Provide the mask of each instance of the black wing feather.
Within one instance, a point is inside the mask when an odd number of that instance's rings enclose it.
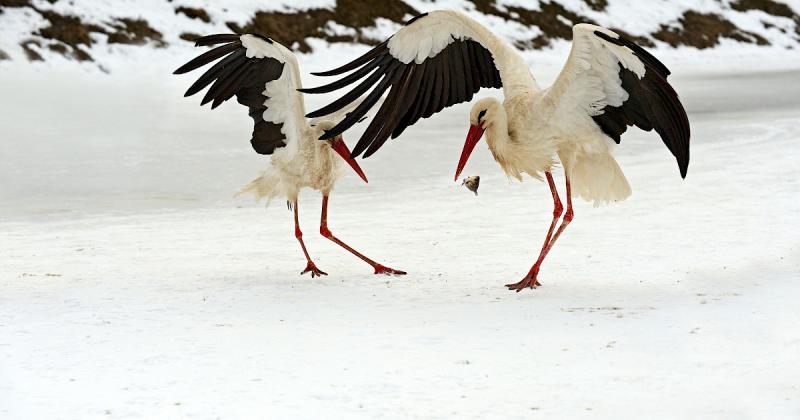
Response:
[[[282,131],[283,124],[263,120],[263,115],[267,108],[264,104],[267,99],[263,94],[267,83],[278,79],[283,71],[284,64],[272,57],[258,58],[246,58],[246,49],[241,42],[241,35],[231,34],[216,34],[199,38],[196,42],[197,46],[224,44],[204,53],[177,69],[174,74],[180,74],[195,70],[214,61],[219,60],[191,85],[184,96],[192,96],[211,84],[200,105],[212,102],[212,109],[235,96],[239,103],[249,108],[249,114],[254,123],[251,145],[258,154],[271,154],[278,148],[286,146],[286,138]],[[267,38],[258,36],[266,42],[274,42]]]
[[[173,74],[182,74],[196,69],[216,60],[221,57],[235,51],[239,46],[234,43],[230,43],[210,50],[204,53],[175,70]]]
[[[631,126],[635,125],[645,131],[655,130],[659,135],[668,149],[676,158],[681,176],[685,178],[688,168],[690,154],[689,150],[690,126],[686,112],[676,92],[667,81],[670,72],[665,65],[652,55],[631,41],[621,36],[615,38],[599,31],[594,31],[595,35],[607,42],[629,48],[645,66],[645,75],[640,79],[631,71],[621,66],[619,75],[622,87],[629,94],[629,98],[619,107],[607,106],[600,115],[593,116],[594,120],[606,135],[618,143],[622,134]]]
[[[379,69],[363,81],[357,86],[345,95],[337,100],[326,106],[308,114],[308,118],[315,118],[327,115],[340,109],[359,98],[364,93],[375,85],[384,75]]]
[[[231,54],[216,63],[193,84],[189,88],[184,95],[186,97],[191,96],[199,92],[213,82],[226,67],[232,62],[245,55],[245,51],[241,50],[236,50]]]
[[[387,64],[392,57],[387,55],[377,60],[372,61],[368,64],[359,68],[358,70],[343,78],[329,84],[313,88],[308,88],[298,89],[300,92],[312,94],[327,93],[337,90],[357,81],[361,79],[374,69]]]
[[[245,68],[248,58],[242,56],[235,60],[225,67],[220,73],[217,79],[208,90],[201,102],[201,106],[219,97],[223,89],[234,80],[238,72]]]
[[[335,69],[323,72],[312,73],[313,75],[320,76],[332,76],[341,74],[355,69],[372,60],[376,57],[386,54],[389,51],[388,46],[389,39],[388,39],[360,57],[342,66]]]
[[[355,72],[320,88],[304,89],[304,93],[324,93],[352,85],[374,67],[376,73],[385,76],[376,86],[376,80],[360,84],[336,101],[307,115],[312,118],[330,114],[343,108],[371,89],[370,95],[389,91],[384,102],[352,151],[352,156],[369,156],[376,152],[388,139],[400,136],[404,130],[422,118],[427,118],[449,106],[470,100],[481,88],[491,87],[496,88],[503,86],[490,52],[479,43],[470,39],[452,39],[449,45],[433,57],[428,58],[421,63],[403,63],[391,55],[387,40],[353,61],[333,70],[315,74],[325,76],[337,75],[351,71]],[[320,138],[327,139],[342,133],[364,117],[369,110],[370,106],[360,106]],[[422,15],[416,19],[425,19]]]
[[[431,116],[439,110],[443,108],[442,101],[442,91],[441,87],[443,83],[443,70],[441,64],[443,58],[441,54],[432,59],[436,61],[429,68],[433,69],[435,80],[431,88],[431,100],[421,118],[427,118]]]
[[[240,40],[240,35],[236,34],[214,34],[210,35],[204,36],[195,40],[195,46],[204,46],[213,45],[221,43],[231,43],[236,42]]]
[[[371,138],[377,135],[382,130],[384,125],[387,121],[387,117],[394,105],[385,100],[384,102],[367,128],[361,138],[367,137]],[[387,72],[386,78],[381,82],[386,84],[384,85],[379,85],[379,88],[374,89],[384,91],[392,85],[396,83],[402,77],[403,71],[399,62],[393,62],[391,72]],[[340,123],[338,127],[344,131],[344,127]]]

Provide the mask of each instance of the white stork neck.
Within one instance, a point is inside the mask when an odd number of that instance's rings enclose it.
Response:
[[[466,34],[479,42],[491,52],[494,62],[503,82],[503,88],[505,96],[510,97],[521,91],[528,92],[537,92],[541,90],[524,59],[518,51],[505,40],[499,37],[482,25],[465,14],[454,11],[447,11],[455,16],[467,30]]]
[[[513,144],[508,131],[508,119],[506,111],[499,102],[493,101],[487,112],[486,119],[484,127],[487,144],[495,159],[499,163],[503,166],[503,162],[507,161],[506,157],[509,153],[513,153]]]

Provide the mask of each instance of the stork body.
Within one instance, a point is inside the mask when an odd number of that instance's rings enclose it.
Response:
[[[322,142],[317,140],[344,118],[346,110],[319,119],[309,120],[305,117],[303,98],[296,90],[302,87],[298,63],[292,52],[273,40],[256,35],[219,34],[197,39],[197,46],[222,44],[190,61],[174,72],[178,75],[217,61],[186,91],[186,96],[192,95],[211,85],[201,104],[212,102],[212,109],[235,96],[240,104],[247,106],[255,124],[250,143],[258,154],[271,155],[270,165],[260,176],[244,187],[240,193],[251,192],[259,198],[284,198],[294,213],[295,233],[307,262],[306,268],[300,274],[311,273],[311,277],[326,275],[313,261],[305,245],[299,223],[298,195],[301,189],[308,188],[319,191],[323,195],[320,229],[320,234],[344,248],[372,266],[376,274],[406,274],[379,264],[355,250],[333,235],[327,224],[328,201],[335,184],[342,174],[340,169],[344,160],[367,183],[367,178],[350,153],[340,134]]]
[[[629,125],[656,131],[677,160],[681,175],[685,177],[689,159],[689,123],[678,96],[666,80],[669,72],[665,66],[642,48],[606,28],[580,23],[573,28],[573,46],[568,60],[554,84],[546,89],[540,88],[520,54],[514,48],[463,13],[452,11],[437,11],[415,17],[388,40],[361,57],[339,68],[319,74],[327,76],[353,71],[337,82],[304,91],[308,93],[323,93],[343,87],[372,72],[370,76],[340,99],[309,115],[320,116],[335,111],[371,89],[364,102],[321,139],[329,138],[342,132],[363,116],[371,102],[388,90],[388,96],[353,151],[353,156],[374,154],[390,137],[395,139],[409,126],[454,104],[469,101],[480,88],[503,88],[504,101],[486,97],[471,107],[470,128],[456,171],[457,180],[475,146],[484,135],[493,157],[510,178],[521,180],[524,174],[547,181],[553,201],[553,219],[535,263],[521,281],[506,286],[516,291],[539,286],[538,273],[545,256],[573,218],[572,195],[577,195],[596,204],[625,200],[632,191],[612,153],[612,147]],[[567,207],[565,212],[551,172],[559,162],[564,169]]]

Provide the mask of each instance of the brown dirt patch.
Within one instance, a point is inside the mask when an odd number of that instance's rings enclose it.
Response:
[[[38,34],[45,38],[57,40],[74,47],[81,45],[91,46],[92,43],[90,35],[91,32],[98,32],[105,33],[104,29],[98,26],[84,23],[76,16],[63,15],[50,11],[38,11],[49,22],[49,26],[42,28]]]
[[[69,53],[69,49],[63,44],[57,43],[59,44],[52,44],[48,45],[48,48],[52,51],[59,53],[63,55],[67,55]]]
[[[0,0],[0,6],[7,7],[23,7],[30,6],[30,0]]]
[[[20,45],[25,53],[28,60],[31,61],[43,61],[42,57],[36,50],[31,47],[35,46],[39,47],[40,45],[37,41],[33,40],[28,40],[21,43]]]
[[[95,32],[105,33],[104,29],[96,25],[86,24],[79,18],[75,16],[63,15],[50,11],[36,10],[49,22],[49,26],[39,30],[37,34],[44,38],[56,41],[69,46],[70,56],[80,61],[92,61],[91,55],[82,48],[81,45],[88,47],[92,46],[91,33]],[[67,51],[66,47],[59,50]]]
[[[238,33],[252,32],[271,37],[282,44],[302,52],[311,52],[311,48],[305,40],[310,37],[322,39],[332,43],[339,42],[350,42],[374,45],[384,40],[374,39],[363,35],[363,29],[374,26],[376,18],[383,18],[399,23],[404,21],[407,15],[416,15],[418,12],[400,0],[389,0],[373,2],[367,7],[362,2],[355,0],[338,0],[336,6],[333,10],[325,9],[313,9],[295,12],[258,12],[250,21],[242,27],[232,22],[227,23],[228,27]],[[354,35],[335,35],[328,33],[326,27],[329,22],[333,22],[354,30]]]
[[[730,4],[734,10],[740,11],[759,10],[775,16],[792,18],[796,19],[798,17],[790,7],[783,3],[771,0],[738,0]]]
[[[91,61],[93,57],[83,48],[92,46],[92,33],[107,34],[109,43],[141,45],[152,42],[158,47],[166,46],[162,39],[162,34],[154,29],[145,20],[124,18],[118,19],[109,25],[115,30],[111,32],[106,29],[97,25],[85,23],[78,16],[62,15],[53,11],[41,10],[33,8],[48,21],[48,25],[40,30],[35,34],[53,42],[48,45],[49,49],[80,61]]]
[[[688,10],[679,20],[680,28],[663,25],[658,32],[654,33],[652,37],[667,43],[674,48],[682,44],[700,49],[710,48],[716,46],[722,38],[728,38],[747,43],[755,43],[759,45],[769,45],[769,42],[760,35],[739,29],[731,22],[716,14],[703,14]]]
[[[517,41],[516,46],[522,49],[540,49],[548,46],[556,39],[572,40],[572,26],[579,23],[586,23],[597,24],[591,19],[564,8],[561,4],[550,2],[541,2],[539,10],[535,10],[512,6],[507,7],[503,10],[497,7],[494,0],[471,0],[477,10],[483,13],[500,17],[506,20],[513,20],[527,26],[536,26],[544,33],[527,41]],[[645,47],[654,47],[653,41],[645,37],[632,35],[619,29],[610,28],[618,33]],[[602,7],[601,11],[607,6],[607,2],[603,0],[594,2],[598,8]],[[587,4],[591,2],[587,0]]]
[[[208,14],[204,9],[198,8],[186,7],[182,6],[175,9],[175,14],[183,14],[192,19],[197,19],[207,23],[211,22],[210,16]]]
[[[777,1],[769,0],[738,0],[731,4],[732,8],[739,11],[760,10],[773,16],[790,18],[794,20],[795,24],[795,33],[800,37],[800,17],[792,8],[785,4]],[[768,24],[764,23],[765,28],[769,28]]]
[[[516,47],[526,49],[539,49],[550,45],[553,39],[572,39],[572,25],[582,22],[593,23],[591,19],[579,15],[566,9],[559,4],[546,2],[540,3],[540,11],[513,6],[505,7],[505,10],[498,8],[494,0],[470,0],[479,12],[500,17],[508,21],[516,21],[527,26],[536,26],[544,33],[526,41],[517,41]],[[562,17],[573,24],[567,24],[557,17]]]
[[[108,34],[108,42],[111,43],[125,44],[142,45],[152,41],[158,47],[163,47],[167,45],[162,41],[163,37],[161,33],[154,29],[144,20],[140,19],[121,18],[111,25],[116,29],[116,32]]]
[[[592,9],[599,12],[603,11],[607,8],[608,4],[608,0],[584,0],[587,5]]]
[[[201,35],[200,34],[192,33],[181,33],[179,36],[180,39],[190,42],[194,43],[196,39],[201,37]]]

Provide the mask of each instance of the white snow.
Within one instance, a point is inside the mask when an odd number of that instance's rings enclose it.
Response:
[[[616,151],[634,193],[626,202],[598,208],[576,201],[576,217],[542,267],[542,289],[515,294],[501,285],[518,281],[531,265],[552,216],[548,187],[536,181],[508,182],[483,145],[475,151],[463,175],[482,176],[478,197],[451,180],[468,127],[466,103],[412,127],[361,164],[371,181],[366,186],[350,173],[332,194],[329,222],[334,234],[381,263],[410,272],[405,277],[374,277],[367,265],[318,235],[320,196],[311,190],[301,193],[301,222],[312,258],[330,276],[312,279],[298,274],[306,265],[293,233],[291,214],[277,199],[271,207],[231,196],[258,173],[267,160],[249,148],[252,119],[234,102],[212,111],[181,95],[199,73],[173,77],[170,72],[199,52],[185,43],[166,49],[99,45],[90,52],[100,63],[79,64],[52,54],[45,63],[25,63],[16,38],[36,17],[14,8],[0,16],[0,47],[15,59],[0,62],[0,320],[0,419],[242,419],[505,418],[791,419],[800,417],[800,199],[800,90],[797,52],[779,44],[769,49],[727,41],[714,50],[656,48],[653,52],[673,70],[673,83],[686,104],[692,124],[692,158],[687,179],[681,181],[675,161],[655,134],[631,130]],[[224,11],[208,2],[151,1],[84,7],[87,18],[136,14],[137,4],[171,11],[174,5],[205,5],[218,22],[245,19],[251,8],[286,7],[283,3],[242,0]],[[306,73],[331,68],[367,51],[367,47],[310,40],[316,54],[299,56],[307,87],[328,81]],[[557,41],[552,49],[524,54],[540,84],[549,85],[566,59],[569,43]],[[716,1],[659,2],[665,17],[648,18],[657,8],[633,1],[625,25],[641,25],[642,31],[687,7],[713,7]],[[175,25],[165,37],[172,44],[184,22],[162,12],[152,25]],[[525,31],[487,16],[481,20],[511,39]],[[226,31],[223,25],[192,22],[192,32]],[[413,0],[418,9],[469,2]],[[306,109],[314,110],[332,97],[309,96]],[[291,1],[292,8],[306,8],[332,1]],[[382,21],[373,34],[397,30],[394,23]],[[352,148],[364,126],[344,136]],[[616,13],[620,0],[611,0],[609,9]]]
[[[0,79],[0,90],[10,93],[0,104],[0,345],[0,419],[183,418],[646,418],[665,419],[796,418],[800,410],[800,331],[798,227],[800,219],[797,72],[695,76],[673,69],[693,122],[692,162],[687,180],[680,180],[675,162],[655,135],[635,131],[625,136],[617,154],[635,192],[627,202],[597,209],[578,201],[576,217],[543,267],[541,289],[515,294],[501,286],[519,280],[532,262],[550,218],[551,202],[545,185],[537,182],[509,183],[481,146],[464,173],[483,177],[478,198],[451,179],[467,126],[467,104],[417,125],[362,164],[371,181],[367,186],[348,176],[331,198],[331,230],[362,252],[410,275],[398,278],[374,277],[366,265],[316,234],[321,197],[310,191],[301,196],[301,220],[312,257],[330,276],[314,279],[297,275],[306,264],[292,233],[291,215],[280,202],[268,208],[230,195],[255,175],[265,160],[249,149],[250,119],[232,103],[212,112],[180,94],[193,77],[104,76],[83,72],[13,72]],[[311,98],[309,110],[325,99]],[[354,145],[358,132],[345,137]]]

